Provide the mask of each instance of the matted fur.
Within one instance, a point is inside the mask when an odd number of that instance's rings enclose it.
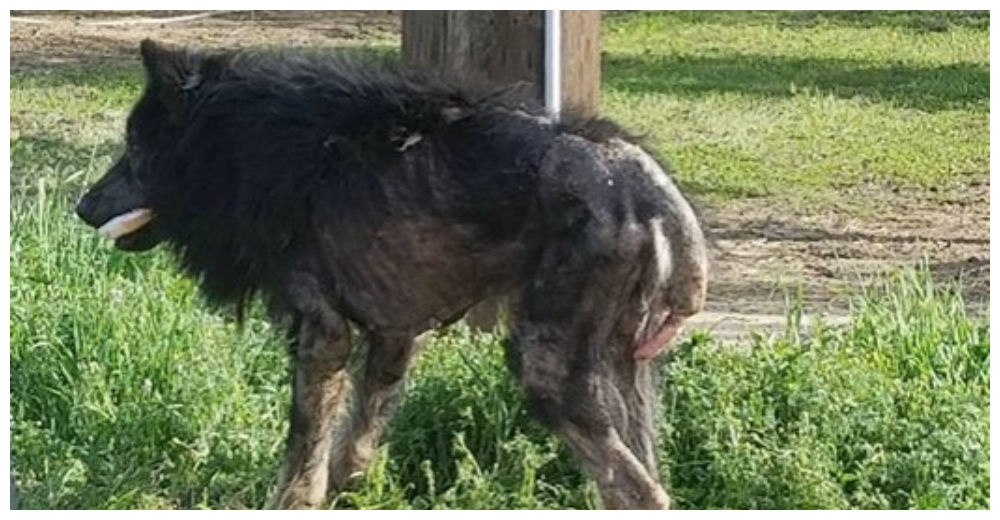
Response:
[[[146,40],[140,48],[148,75],[146,90],[127,120],[128,153],[81,200],[77,213],[93,227],[135,208],[150,208],[157,215],[149,226],[115,241],[124,250],[144,250],[164,241],[211,302],[242,308],[256,293],[264,297],[274,316],[288,326],[295,356],[294,400],[287,455],[273,506],[317,507],[331,486],[338,489],[367,465],[423,332],[453,322],[482,299],[507,295],[515,301],[507,359],[522,383],[531,411],[569,444],[586,471],[597,480],[607,507],[660,508],[670,504],[656,472],[653,411],[656,398],[648,362],[635,356],[668,328],[702,308],[707,272],[704,240],[695,214],[662,167],[610,121],[590,120],[557,124],[513,90],[458,87],[392,64],[364,65],[314,53],[204,53],[168,48]],[[348,322],[366,332],[370,345],[366,366],[351,385],[344,368],[350,348]]]

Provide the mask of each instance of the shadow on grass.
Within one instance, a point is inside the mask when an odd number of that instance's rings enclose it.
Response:
[[[144,77],[139,59],[117,57],[115,58],[97,58],[65,59],[33,62],[30,66],[21,66],[15,69],[12,65],[11,78],[12,88],[57,88],[67,86],[77,87],[86,86],[104,90],[124,86],[138,88],[142,84]]]
[[[799,92],[812,90],[842,98],[859,98],[927,111],[963,109],[985,112],[989,110],[990,84],[988,64],[965,63],[930,67],[904,65],[874,66],[863,61],[840,59],[788,58],[749,54],[734,54],[710,57],[646,54],[642,55],[607,55],[603,63],[606,88],[629,93],[667,93],[696,96],[714,92],[780,97],[792,97]]]
[[[130,47],[104,54],[98,54],[82,52],[76,56],[49,56],[38,54],[24,54],[12,56],[11,73],[12,85],[23,83],[34,87],[51,88],[85,85],[100,88],[118,86],[124,83],[138,86],[142,84],[144,77],[137,46],[134,50]],[[296,49],[309,53],[326,53],[360,61],[378,61],[398,59],[399,53],[396,47],[386,44],[369,44],[322,47],[301,47]],[[114,39],[104,38],[113,43],[121,43]],[[218,49],[206,48],[205,52]]]
[[[989,11],[692,11],[620,12],[610,11],[605,13],[605,17],[612,20],[619,19],[626,20],[645,17],[665,18],[678,23],[732,25],[777,25],[787,27],[810,27],[823,24],[869,28],[878,27],[896,27],[921,31],[946,31],[954,27],[982,30],[989,30],[990,15]]]

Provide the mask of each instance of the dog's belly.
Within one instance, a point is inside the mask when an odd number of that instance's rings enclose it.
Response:
[[[351,262],[337,262],[335,277],[343,303],[352,317],[375,329],[421,331],[433,328],[450,321],[484,298],[510,290],[523,273],[538,245],[529,231],[513,239],[500,242],[485,241],[474,226],[450,223],[427,219],[389,222],[356,246],[361,253],[353,257]]]

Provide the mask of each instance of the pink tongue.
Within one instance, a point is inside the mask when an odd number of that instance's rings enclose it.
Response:
[[[634,358],[638,360],[648,360],[653,358],[669,344],[673,340],[680,330],[682,320],[671,316],[653,337],[640,345],[634,352]]]

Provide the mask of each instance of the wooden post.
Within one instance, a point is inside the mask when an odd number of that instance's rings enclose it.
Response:
[[[502,85],[525,81],[534,85],[532,91],[538,100],[542,101],[544,54],[543,41],[544,11],[404,11],[402,19],[402,58],[412,65],[457,78],[472,77]],[[600,11],[562,11],[562,106],[587,117],[597,114],[600,96]]]
[[[600,11],[564,10],[562,14],[562,83],[563,87],[562,104],[565,109],[588,117],[598,114],[600,99],[601,72],[600,23]]]

